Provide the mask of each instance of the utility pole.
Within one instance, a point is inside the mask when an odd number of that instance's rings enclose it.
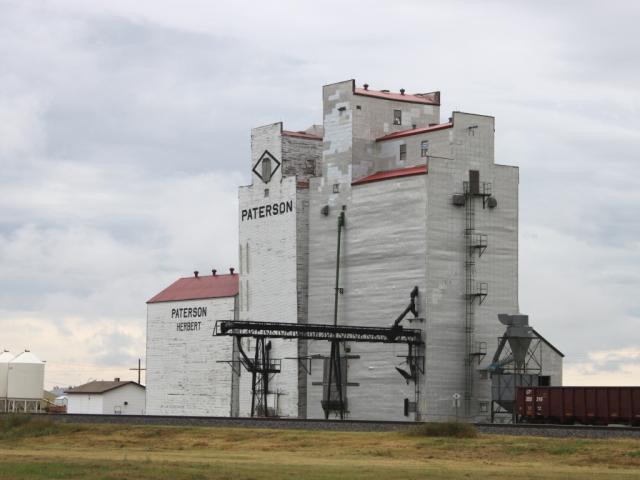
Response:
[[[146,368],[142,368],[141,365],[141,360],[139,357],[138,362],[138,364],[137,368],[131,368],[128,370],[137,370],[138,372],[138,379],[137,383],[140,384],[141,384],[141,371],[146,371]]]

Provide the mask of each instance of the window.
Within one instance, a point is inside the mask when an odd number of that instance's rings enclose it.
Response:
[[[429,148],[429,140],[425,140],[421,142],[421,157],[427,157]]]
[[[262,177],[263,181],[266,183],[270,181],[272,171],[271,166],[271,160],[268,158],[263,158],[262,163],[261,161]]]
[[[401,110],[394,110],[394,117],[393,124],[396,125],[401,125],[402,123],[402,114]]]
[[[339,193],[339,184],[333,184],[333,193]]]
[[[400,145],[399,156],[399,160],[401,161],[405,161],[406,159],[406,144],[402,144]]]
[[[484,401],[480,401],[482,402],[479,402],[479,409],[480,413],[488,413],[489,409],[488,406],[489,408],[488,402]]]
[[[265,189],[264,192],[264,197],[266,197],[264,198],[269,197],[269,189]]]
[[[538,377],[538,385],[541,386],[551,386],[550,377],[551,376],[544,376],[542,375]]]

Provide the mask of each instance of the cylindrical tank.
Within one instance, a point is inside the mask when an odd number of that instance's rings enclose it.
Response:
[[[42,399],[44,387],[44,364],[39,358],[29,351],[25,351],[9,361],[8,368],[7,397],[11,399],[37,400]]]
[[[0,399],[7,397],[8,383],[8,376],[9,362],[15,357],[7,351],[3,351],[0,355]]]

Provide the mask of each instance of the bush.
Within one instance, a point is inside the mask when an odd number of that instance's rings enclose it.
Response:
[[[10,414],[1,416],[0,425],[0,439],[12,439],[24,437],[34,437],[54,434],[59,432],[65,426],[54,423],[50,418],[42,416],[35,416],[23,414]]]
[[[478,433],[474,425],[469,423],[447,422],[427,423],[420,424],[411,429],[409,433],[414,436],[437,437],[470,438],[476,438]]]

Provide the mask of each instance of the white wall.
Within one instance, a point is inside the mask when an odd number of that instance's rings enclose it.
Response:
[[[234,297],[147,304],[147,369],[146,373],[147,389],[146,410],[149,415],[229,416],[231,412],[232,370],[229,364],[215,363],[219,361],[232,360],[232,337],[213,337],[216,320],[232,320],[234,316]],[[172,309],[202,307],[206,308],[206,316],[195,318],[172,318]],[[178,330],[178,324],[186,322],[200,322],[195,330]]]
[[[102,394],[68,394],[67,413],[74,414],[72,413],[83,414],[103,414],[103,398]]]
[[[252,176],[253,185],[239,188],[239,227],[241,280],[240,285],[240,319],[253,321],[298,322],[298,285],[297,228],[298,206],[296,176],[282,177],[282,168],[278,170],[269,182],[265,183],[255,175]],[[276,374],[271,381],[269,390],[274,393],[268,397],[268,407],[277,409],[278,416],[298,416],[298,366],[296,360],[286,360],[298,356],[298,342],[294,340],[277,340],[272,340],[271,358],[282,360],[282,373]],[[274,124],[252,130],[252,166],[266,149],[278,160],[282,161],[280,124]],[[243,369],[240,378],[240,416],[248,416],[251,412],[251,374]],[[251,358],[256,344],[252,339],[250,349],[244,349]],[[250,218],[242,211],[248,209],[253,213]],[[282,205],[291,205],[291,209],[280,210]],[[274,215],[273,204],[279,205]],[[265,197],[265,189],[270,191]],[[269,215],[265,206],[269,206]]]
[[[119,413],[125,415],[143,415],[145,412],[145,389],[137,385],[132,384],[128,384],[121,387],[108,391],[103,394],[102,405],[102,413],[107,414],[114,414]]]

